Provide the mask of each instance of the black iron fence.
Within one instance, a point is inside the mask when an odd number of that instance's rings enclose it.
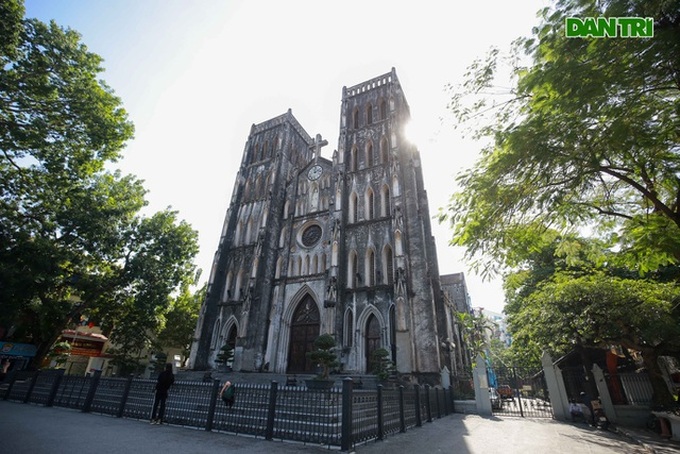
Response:
[[[500,367],[493,370],[496,383],[495,394],[491,396],[492,410],[494,414],[509,416],[516,416],[534,418],[553,418],[553,412],[543,370],[531,370],[518,367]]]
[[[175,381],[166,403],[165,421],[170,424],[272,439],[290,440],[323,445],[349,450],[357,445],[416,427],[454,412],[454,393],[452,388],[446,389],[415,386],[411,388],[383,389],[382,385],[374,389],[353,389],[353,379],[345,378],[341,388],[317,391],[295,386],[280,386],[275,380],[268,385],[236,383],[235,404],[229,409],[218,398],[220,382]],[[128,378],[104,378],[99,373],[86,377],[64,375],[64,370],[11,373],[0,388],[0,398],[20,402],[72,408],[87,412],[144,420],[149,420],[154,396],[155,380]]]

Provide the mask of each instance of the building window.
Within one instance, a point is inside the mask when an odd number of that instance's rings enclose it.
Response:
[[[383,283],[387,284],[393,284],[393,256],[391,247],[387,244],[383,250],[383,255],[382,259],[384,271]]]
[[[350,171],[356,171],[358,167],[357,162],[357,151],[356,146],[353,146],[351,150],[350,163]]]
[[[373,251],[369,249],[367,253],[366,260],[366,286],[376,285],[375,272],[376,271],[375,266],[375,255]]]
[[[380,101],[379,109],[380,111],[380,119],[383,120],[387,119],[387,104],[385,100],[384,99]]]
[[[355,251],[351,251],[349,255],[348,266],[348,277],[347,281],[349,285],[348,284],[348,288],[357,288],[357,284],[358,280],[357,278],[358,274],[358,260],[357,255]]]
[[[380,158],[381,164],[387,164],[388,162],[388,141],[386,137],[382,137],[382,138],[380,142]]]
[[[350,223],[354,223],[358,222],[358,198],[356,194],[357,193],[352,193],[350,197],[349,204],[349,221]]]
[[[389,186],[384,185],[381,192],[381,216],[384,217],[391,215],[390,193]]]
[[[370,220],[374,218],[374,194],[372,189],[368,188],[366,195],[366,209],[365,218],[366,220]]]
[[[350,347],[353,345],[354,329],[354,317],[352,311],[348,310],[346,314],[345,330],[344,337],[345,342],[345,346]]]
[[[367,143],[366,152],[366,167],[372,167],[374,164],[373,147],[372,142]]]
[[[367,124],[369,124],[369,125],[373,122],[372,115],[372,105],[369,103],[366,108],[366,112]]]
[[[353,127],[354,129],[358,129],[359,127],[359,109],[357,108],[355,108],[353,112],[353,117],[352,115],[353,121]]]

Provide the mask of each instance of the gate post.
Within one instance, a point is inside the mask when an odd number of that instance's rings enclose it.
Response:
[[[487,373],[484,359],[481,354],[478,354],[476,360],[476,365],[473,371],[473,379],[475,390],[475,396],[477,413],[482,416],[492,416],[492,411],[489,390]]]
[[[48,407],[52,407],[58,391],[60,385],[66,369],[58,369],[56,372],[54,381],[51,388],[46,405]]]
[[[267,440],[272,440],[273,438],[276,409],[277,392],[278,388],[278,382],[272,379],[271,383],[269,399],[267,423],[266,427],[265,438]]]
[[[205,431],[212,431],[213,426],[214,422],[214,417],[216,409],[218,396],[220,387],[220,382],[218,379],[214,379],[211,385],[210,390],[210,398],[207,417]]]
[[[377,436],[378,440],[383,440],[384,436],[383,427],[383,385],[379,384],[377,386]]]
[[[426,384],[424,388],[425,388],[425,393],[427,416],[427,422],[432,422],[432,412],[430,398],[430,385]]]
[[[101,370],[96,370],[93,376],[90,377],[90,384],[83,407],[82,412],[86,413],[90,412],[91,408],[100,380],[102,372]]]
[[[399,404],[400,426],[400,432],[406,432],[405,412],[404,405],[405,405],[404,400],[404,387],[402,384],[399,388]]]
[[[562,374],[560,369],[552,364],[552,360],[549,354],[544,351],[541,358],[545,379],[548,390],[550,401],[555,419],[563,421],[568,419],[569,411],[569,404]]]
[[[342,412],[341,421],[341,451],[348,451],[351,449],[352,441],[352,419],[353,381],[351,377],[346,377],[342,383],[342,403],[341,414]]]
[[[602,369],[597,364],[593,364],[592,370],[600,399],[604,408],[605,413],[610,422],[615,423],[617,422],[616,413]]]
[[[23,400],[23,403],[28,403],[37,381],[40,371],[35,371],[34,375],[32,376],[31,381],[29,385],[29,387]]]
[[[415,407],[416,423],[416,427],[420,427],[422,426],[421,403],[420,396],[420,386],[421,385],[418,384],[414,385],[415,393]]]
[[[116,417],[120,418],[123,417],[124,413],[125,406],[129,395],[132,384],[133,379],[133,375],[131,373],[127,379],[127,380],[125,385]]]

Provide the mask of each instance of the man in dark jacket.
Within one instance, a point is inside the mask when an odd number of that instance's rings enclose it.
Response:
[[[165,370],[159,374],[155,389],[155,396],[151,418],[151,424],[162,424],[165,411],[166,400],[168,395],[168,391],[174,382],[174,376],[172,370],[172,366],[169,362],[165,367]]]

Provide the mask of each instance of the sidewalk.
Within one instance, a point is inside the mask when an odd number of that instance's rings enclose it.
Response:
[[[622,434],[634,440],[649,450],[647,452],[658,454],[663,454],[680,453],[680,441],[665,439],[658,434],[644,429],[619,427],[618,431]]]
[[[0,401],[0,447],[2,452],[21,454],[71,453],[75,451],[91,451],[99,454],[141,452],[170,454],[181,453],[207,453],[226,452],[266,454],[277,453],[329,453],[328,448],[324,447],[254,438],[166,425],[161,426],[151,425],[144,421],[83,413],[75,410],[54,407],[50,408],[28,404]],[[511,418],[485,418],[474,415],[455,414],[409,430],[405,433],[392,435],[381,441],[375,441],[356,447],[357,454],[398,454],[406,452],[423,453],[500,454],[579,453],[618,454],[659,452],[664,454],[674,451],[651,451],[620,434],[595,430],[586,425],[573,425],[550,420]]]

